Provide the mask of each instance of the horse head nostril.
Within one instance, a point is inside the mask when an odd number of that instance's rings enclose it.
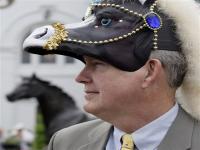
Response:
[[[48,30],[48,28],[45,28],[43,32],[35,35],[34,37],[37,39],[41,38],[42,37],[47,34]]]

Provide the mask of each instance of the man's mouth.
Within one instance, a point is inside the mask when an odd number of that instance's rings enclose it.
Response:
[[[85,99],[89,100],[90,99],[97,94],[99,94],[99,92],[95,91],[85,91]]]
[[[92,93],[90,94],[94,93],[98,93],[100,92],[96,91],[85,90],[86,95],[87,94],[89,94]]]

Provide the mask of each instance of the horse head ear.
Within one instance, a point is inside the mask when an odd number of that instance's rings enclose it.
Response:
[[[156,1],[154,0],[139,0],[144,6],[149,7]]]
[[[149,0],[147,0],[137,0],[143,5],[145,3],[147,3],[145,2]]]
[[[38,79],[36,74],[34,73],[33,72],[32,79]]]
[[[25,76],[20,76],[23,81],[25,81],[29,80],[29,77]]]

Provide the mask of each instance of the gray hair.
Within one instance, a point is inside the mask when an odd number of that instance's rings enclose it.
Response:
[[[185,57],[183,53],[176,51],[158,50],[156,50],[151,52],[150,58],[155,59],[157,59],[161,61],[162,65],[163,66],[165,71],[167,75],[167,80],[170,87],[174,88],[178,88],[182,83],[185,75],[187,71],[187,62]]]

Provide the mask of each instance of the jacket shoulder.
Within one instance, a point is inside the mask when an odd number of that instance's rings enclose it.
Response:
[[[82,123],[78,124],[62,129],[56,133],[58,137],[59,136],[61,137],[65,136],[64,137],[72,134],[74,135],[75,133],[79,133],[78,134],[86,131],[91,130],[95,128],[97,128],[104,125],[104,124],[108,124],[107,123],[99,119],[94,119],[96,120],[89,121]],[[86,133],[88,133],[87,131]]]
[[[193,134],[192,143],[192,147],[194,147],[194,150],[198,150],[200,147],[200,120],[195,120]]]
[[[99,119],[96,119],[94,120],[78,124],[75,125],[67,128],[65,128],[55,133],[51,139],[50,143],[49,144],[48,150],[69,150],[70,147],[70,150],[77,150],[76,148],[81,146],[82,145],[83,145],[89,141],[88,138],[88,134],[94,131],[96,132],[98,128],[99,129],[110,126],[110,124]]]

